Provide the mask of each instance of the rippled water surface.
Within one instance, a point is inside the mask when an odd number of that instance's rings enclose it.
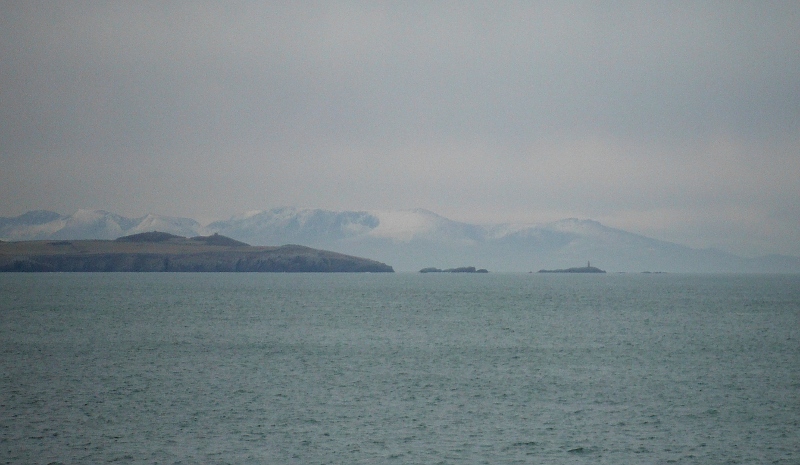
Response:
[[[800,463],[800,276],[715,275],[363,274],[2,274],[0,280],[0,456],[3,463],[65,463],[472,464]]]

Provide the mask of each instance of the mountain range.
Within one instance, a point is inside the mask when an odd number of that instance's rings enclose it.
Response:
[[[369,258],[389,264],[399,271],[415,271],[427,267],[449,268],[471,266],[497,271],[534,271],[544,268],[566,268],[591,262],[608,271],[634,272],[647,271],[682,272],[763,272],[800,273],[800,257],[774,255],[756,258],[745,258],[713,249],[697,249],[609,227],[589,219],[568,219],[542,224],[504,224],[482,225],[454,221],[426,210],[338,211],[285,207],[249,212],[205,225],[192,219],[148,214],[139,218],[131,218],[101,210],[80,210],[68,216],[49,211],[31,211],[16,217],[0,217],[0,241],[108,239],[150,231],[158,231],[189,237],[218,233],[257,246],[296,244]]]

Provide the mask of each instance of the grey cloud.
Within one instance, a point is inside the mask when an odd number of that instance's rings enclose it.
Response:
[[[665,209],[723,210],[738,205],[746,212],[791,211],[788,199],[798,191],[796,154],[800,131],[800,6],[795,2],[620,2],[388,3],[134,2],[11,2],[0,5],[0,124],[0,160],[13,169],[0,176],[3,214],[17,214],[27,208],[71,209],[94,206],[138,216],[146,210],[184,216],[224,218],[238,210],[288,204],[348,209],[427,207],[442,213],[501,220],[567,213],[632,224]],[[790,214],[749,215],[747,220],[791,224]],[[724,246],[725,226],[697,241]]]

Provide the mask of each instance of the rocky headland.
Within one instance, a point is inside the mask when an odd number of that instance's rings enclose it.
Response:
[[[6,242],[0,243],[0,271],[7,272],[256,272],[394,272],[391,266],[372,260],[298,245],[268,246],[252,246],[218,234],[188,238],[161,232],[147,232],[119,238],[115,240],[71,240]]]

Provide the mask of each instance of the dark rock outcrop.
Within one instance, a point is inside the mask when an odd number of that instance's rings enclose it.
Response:
[[[446,269],[441,269],[433,267],[424,268],[420,270],[420,273],[488,273],[488,270],[484,269],[477,269],[473,266],[469,266],[467,267],[461,267]]]
[[[606,273],[606,271],[600,269],[595,267],[589,266],[584,267],[576,267],[564,269],[544,270],[539,270],[539,273]]]

